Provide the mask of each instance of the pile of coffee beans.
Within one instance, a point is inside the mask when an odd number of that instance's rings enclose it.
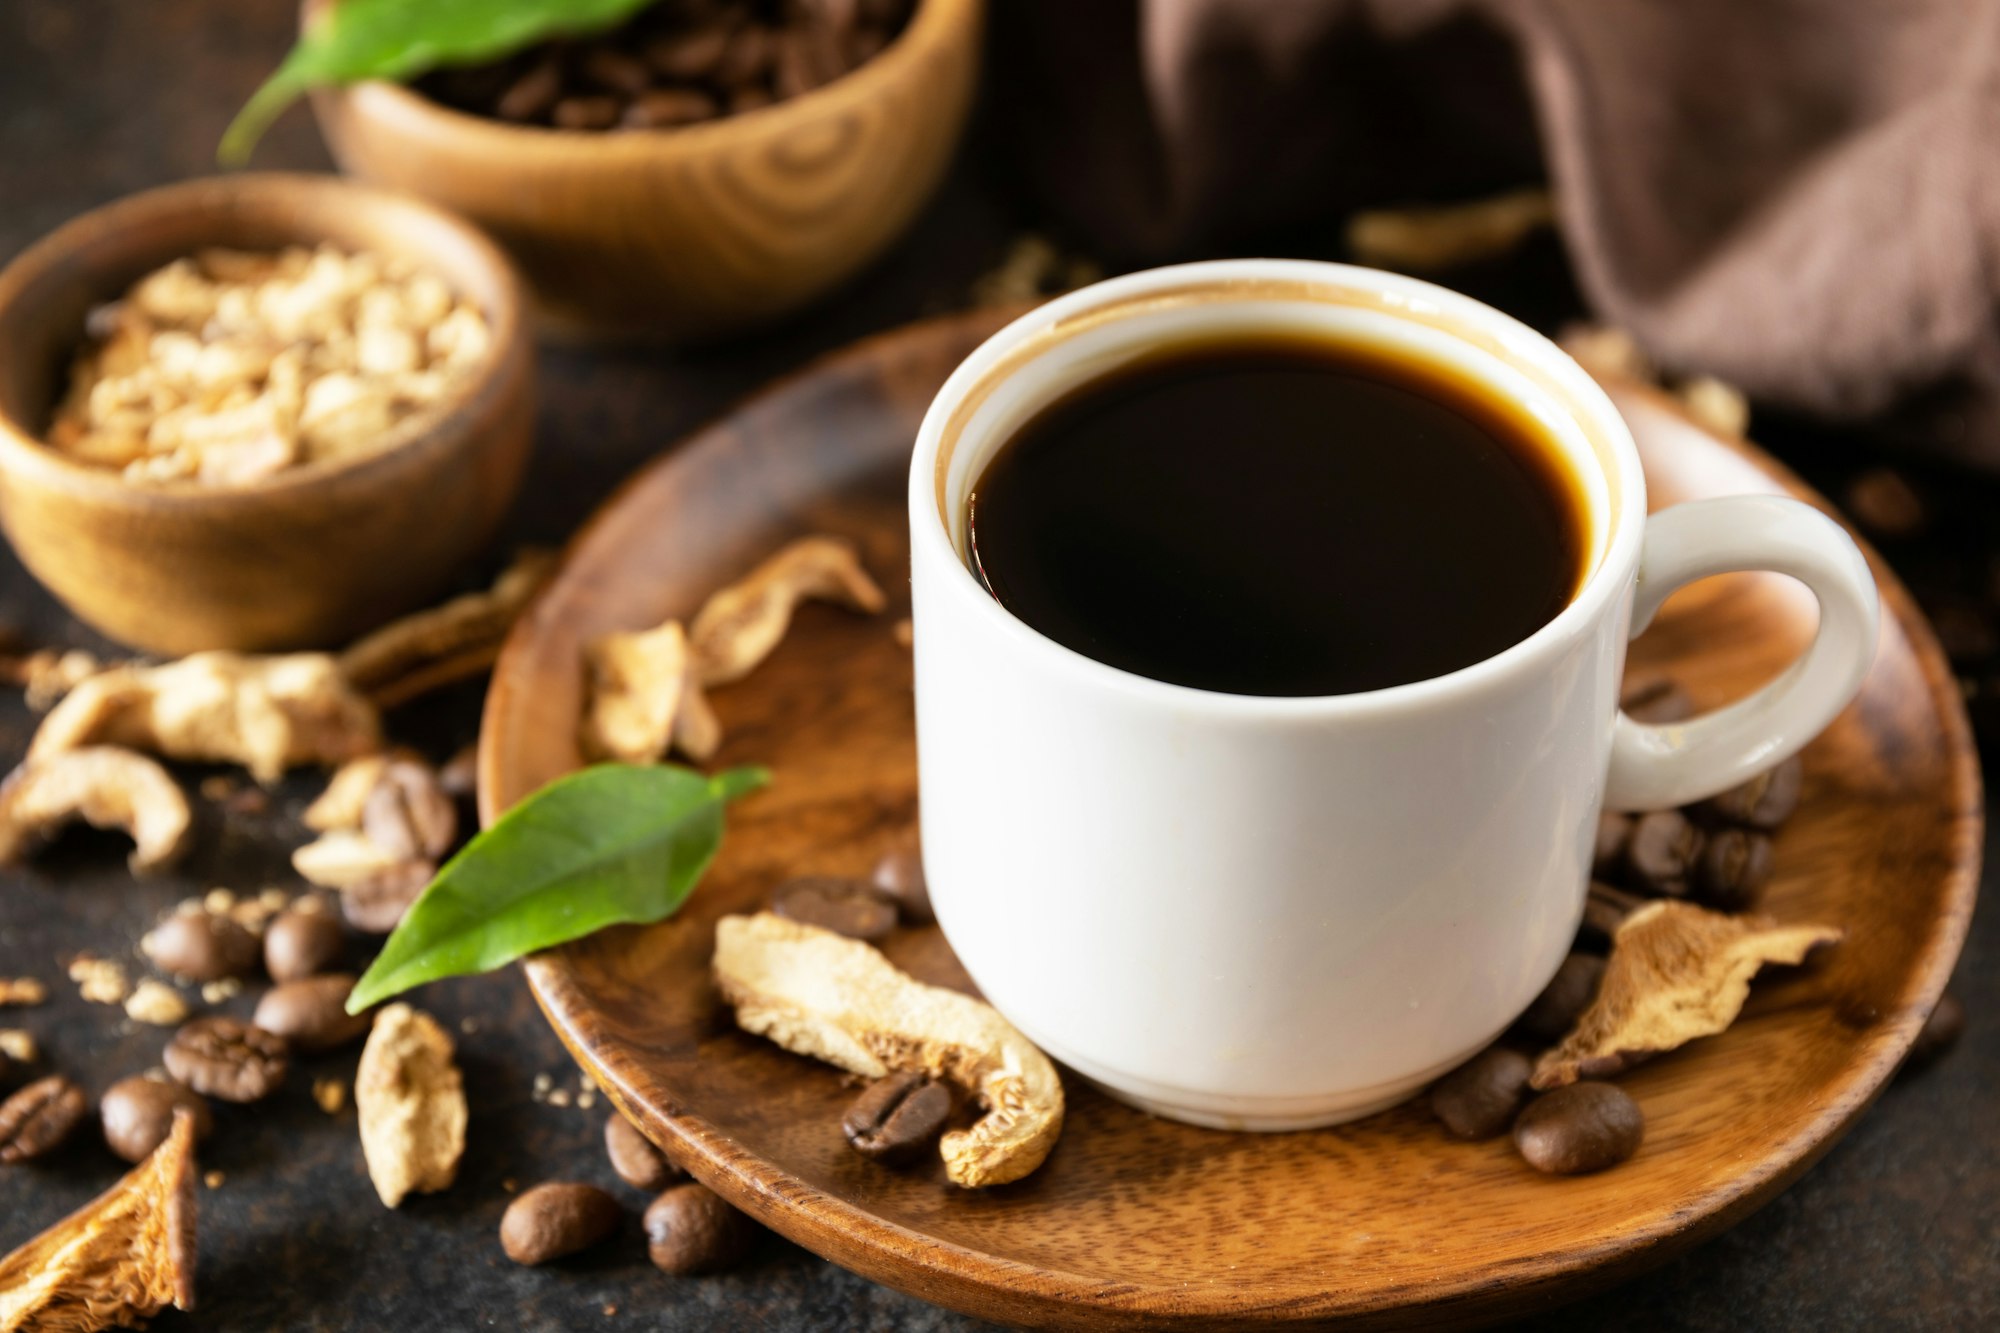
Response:
[[[716,1272],[742,1261],[752,1246],[759,1227],[717,1195],[691,1179],[623,1115],[614,1113],[604,1126],[605,1151],[615,1173],[627,1186],[656,1195],[642,1217],[649,1257],[665,1273],[686,1276]],[[881,942],[899,926],[933,923],[918,843],[913,832],[900,839],[881,859],[869,879],[817,874],[797,876],[778,883],[770,894],[773,913],[864,942]],[[591,1249],[617,1233],[624,1208],[614,1196],[586,1184],[557,1181],[536,1186],[515,1197],[504,1214],[499,1234],[504,1252],[518,1264],[538,1265]],[[886,1165],[912,1161],[939,1137],[958,1105],[949,1086],[919,1073],[898,1071],[865,1088],[841,1119],[841,1132],[857,1153]]]
[[[1688,898],[1722,912],[1741,912],[1754,907],[1773,870],[1773,835],[1798,807],[1804,767],[1795,756],[1728,792],[1686,808],[1633,815],[1605,812],[1600,819],[1593,861],[1593,879],[1646,896]],[[1683,688],[1662,677],[1648,677],[1628,683],[1621,705],[1638,721],[1663,724],[1686,720],[1695,710]]]
[[[1594,1001],[1606,969],[1606,958],[1590,947],[1606,945],[1618,919],[1648,897],[1687,898],[1720,911],[1737,912],[1753,907],[1772,872],[1774,831],[1797,809],[1803,770],[1796,757],[1717,797],[1686,808],[1634,815],[1606,812],[1600,817],[1593,859],[1591,905],[1578,945],[1504,1040],[1443,1078],[1429,1094],[1432,1112],[1450,1134],[1464,1140],[1485,1140],[1510,1132],[1522,1159],[1541,1172],[1570,1175],[1604,1170],[1633,1156],[1644,1138],[1644,1115],[1629,1094],[1607,1082],[1582,1081],[1536,1097],[1530,1088],[1531,1051],[1545,1050],[1562,1040]],[[1638,721],[1664,726],[1694,716],[1693,701],[1681,686],[1662,675],[1629,678],[1621,695],[1621,707]]]
[[[318,897],[302,897],[278,910],[232,915],[256,904],[228,899],[212,907],[197,899],[183,904],[147,934],[141,950],[160,971],[188,984],[198,982],[235,988],[252,979],[260,960],[278,984],[261,997],[252,1023],[217,1014],[196,1017],[177,1028],[161,1053],[161,1068],[116,1079],[99,1098],[98,1116],[106,1145],[125,1162],[140,1162],[165,1140],[178,1107],[193,1114],[197,1138],[207,1138],[215,1123],[209,1099],[235,1103],[259,1102],[283,1086],[295,1052],[315,1053],[356,1042],[367,1032],[369,1017],[346,1015],[344,1002],[355,981],[351,974],[330,972],[346,951],[347,939],[338,917]],[[45,1073],[0,1102],[0,1165],[46,1157],[66,1145],[90,1118],[89,1098],[80,1084],[62,1073]],[[26,1075],[17,1061],[0,1061],[0,1084]]]
[[[547,43],[492,65],[437,71],[417,83],[422,92],[454,108],[515,123],[585,131],[672,128],[751,111],[819,88],[866,62],[895,39],[907,21],[915,0],[660,0],[619,29],[593,39]]]
[[[911,834],[882,856],[868,880],[817,875],[796,877],[779,884],[770,896],[773,913],[873,944],[886,938],[898,925],[921,926],[934,923],[918,840]],[[923,1149],[936,1141],[958,1107],[950,1086],[916,1071],[898,1071],[876,1081],[861,1093],[843,1116],[841,1127],[849,1145],[864,1157],[886,1164],[905,1164],[921,1158]]]
[[[614,1112],[605,1127],[606,1151],[615,1172],[631,1187],[656,1194],[642,1216],[649,1257],[656,1267],[677,1277],[711,1273],[734,1266],[749,1254],[760,1228],[713,1192],[691,1180],[622,1115]],[[577,1254],[614,1237],[626,1215],[623,1204],[609,1192],[584,1183],[557,1181],[537,1185],[516,1196],[504,1213],[500,1228],[501,1247],[513,1262],[532,1267]]]

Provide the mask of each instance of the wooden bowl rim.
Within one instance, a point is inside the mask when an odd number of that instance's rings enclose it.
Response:
[[[479,364],[436,403],[390,428],[369,451],[353,456],[307,462],[247,484],[212,487],[190,480],[143,484],[126,481],[119,472],[74,460],[43,442],[36,431],[0,405],[0,471],[25,476],[46,487],[120,509],[207,512],[235,509],[264,498],[335,485],[368,484],[432,453],[451,454],[471,440],[502,399],[518,363],[531,359],[522,283],[512,261],[482,230],[467,220],[421,198],[328,173],[258,172],[193,178],[128,195],[73,218],[29,247],[0,271],[0,323],[24,293],[106,233],[138,232],[162,218],[227,213],[244,204],[267,205],[291,198],[333,209],[364,209],[422,219],[426,227],[451,234],[492,292],[479,302],[489,327],[489,345]],[[437,251],[413,227],[388,257],[409,259],[445,276],[433,258]],[[314,226],[301,226],[294,243],[313,246],[329,239]],[[91,292],[98,269],[78,273],[74,282]]]
[[[1001,1290],[1045,1319],[1159,1319],[1188,1328],[1209,1320],[1357,1318],[1472,1301],[1498,1288],[1547,1290],[1565,1281],[1625,1274],[1726,1228],[1780,1192],[1829,1150],[1887,1086],[1949,979],[1963,946],[1978,891],[1984,820],[1981,773],[1962,694],[1930,624],[1885,561],[1825,498],[1776,458],[1744,439],[1730,438],[1695,424],[1678,402],[1655,387],[1619,376],[1605,376],[1607,390],[1648,400],[1748,462],[1790,493],[1832,515],[1855,538],[1878,584],[1884,610],[1903,630],[1944,736],[1951,803],[1951,865],[1942,890],[1942,916],[1910,974],[1899,1013],[1856,1038],[1856,1053],[1813,1114],[1767,1157],[1704,1199],[1698,1215],[1662,1208],[1651,1223],[1605,1244],[1545,1254],[1536,1266],[1472,1270],[1423,1287],[1377,1290],[1361,1303],[1338,1301],[1304,1312],[1249,1291],[1204,1291],[1200,1308],[1190,1308],[1187,1288],[1116,1283],[972,1249],[881,1218],[751,1152],[696,1112],[675,1105],[656,1112],[627,1077],[596,1059],[583,1041],[579,1015],[591,1004],[564,947],[530,956],[522,966],[538,1006],[581,1068],[591,1073],[621,1112],[678,1140],[676,1159],[703,1182],[804,1246],[878,1281],[896,1278],[903,1289],[946,1295],[969,1290]],[[482,717],[477,796],[482,827],[497,819],[501,778],[496,720],[514,710],[518,661],[528,653],[542,609],[565,578],[573,557],[620,508],[678,459],[727,435],[737,414],[785,395],[881,347],[967,325],[998,327],[992,312],[972,311],[936,317],[869,336],[754,390],[713,419],[681,438],[625,480],[565,545],[560,565],[509,635],[494,668]]]
[[[656,160],[663,153],[694,153],[733,146],[749,134],[777,137],[879,99],[888,89],[918,74],[933,55],[978,25],[982,0],[918,0],[918,7],[896,39],[865,62],[828,83],[792,98],[746,112],[685,126],[607,131],[583,131],[511,123],[445,106],[406,85],[383,80],[370,80],[318,92],[345,100],[357,111],[433,140],[455,136],[498,154],[531,154],[612,169],[636,159]],[[335,0],[303,0],[301,26]]]

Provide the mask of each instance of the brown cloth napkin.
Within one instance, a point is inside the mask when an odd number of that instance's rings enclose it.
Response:
[[[1024,168],[1084,236],[1114,258],[1151,260],[1329,229],[1354,207],[1462,198],[1548,176],[1578,279],[1601,318],[1629,329],[1664,368],[1718,374],[1766,401],[1842,417],[1898,406],[1922,414],[1930,441],[1964,459],[2000,468],[2000,0],[1041,0],[1001,0],[997,68],[1004,114],[1024,129]]]

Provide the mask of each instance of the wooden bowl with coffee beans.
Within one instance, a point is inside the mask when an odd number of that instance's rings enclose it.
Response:
[[[435,70],[409,85],[372,80],[313,92],[314,108],[337,161],[351,174],[417,193],[481,223],[510,249],[527,275],[546,322],[560,330],[698,342],[769,322],[825,294],[885,249],[905,228],[939,183],[959,137],[976,80],[983,0],[855,0],[850,5],[781,0],[661,0],[608,34],[543,43],[490,64]],[[313,24],[330,0],[305,0],[303,22]]]
[[[246,174],[193,180],[131,196],[75,219],[21,254],[0,275],[0,524],[23,564],[82,620],[123,643],[160,654],[326,647],[427,602],[487,543],[518,490],[534,434],[534,368],[520,282],[502,250],[472,226],[422,201],[328,175]]]

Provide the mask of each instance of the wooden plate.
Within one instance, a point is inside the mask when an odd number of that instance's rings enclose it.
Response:
[[[1921,617],[1878,559],[1886,615],[1880,653],[1860,700],[1808,752],[1805,803],[1781,836],[1768,906],[1779,918],[1838,922],[1849,938],[1824,964],[1759,984],[1747,1015],[1728,1033],[1650,1063],[1622,1080],[1646,1110],[1649,1136],[1634,1161],[1596,1177],[1552,1180],[1524,1167],[1507,1142],[1454,1143],[1415,1105],[1334,1130],[1268,1136],[1199,1130],[1149,1118],[1070,1080],[1071,1112],[1058,1151],[1026,1182],[978,1194],[950,1188],[938,1166],[896,1172],[849,1152],[836,1123],[853,1090],[841,1074],[735,1031],[706,975],[716,918],[758,907],[789,873],[863,874],[915,814],[910,660],[891,629],[907,608],[904,467],[922,409],[950,370],[999,321],[977,314],[918,325],[857,346],[765,391],[634,478],[575,542],[561,574],[510,639],[488,696],[480,763],[485,819],[580,762],[572,738],[581,695],[579,647],[593,635],[681,615],[790,536],[827,531],[853,538],[897,605],[880,619],[810,606],[763,669],[712,697],[729,735],[719,763],[768,763],[778,780],[732,813],[724,854],[679,918],[650,928],[618,928],[528,963],[534,993],[575,1057],[678,1163],[774,1230],[859,1273],[949,1307],[1005,1322],[1090,1327],[1263,1327],[1346,1320],[1359,1327],[1472,1324],[1584,1294],[1723,1229],[1781,1190],[1832,1144],[1889,1078],[1956,960],[1974,899],[1981,819],[1976,765],[1954,680]],[[1731,576],[1687,589],[1635,648],[1634,662],[1671,668],[1705,707],[1741,694],[1792,658],[1815,623],[1811,598],[1775,576]],[[1657,503],[1737,491],[1786,491],[1820,501],[1757,449],[1704,434],[1649,389],[1613,386],[1639,437]],[[934,927],[894,937],[888,953],[921,978],[968,984]]]

